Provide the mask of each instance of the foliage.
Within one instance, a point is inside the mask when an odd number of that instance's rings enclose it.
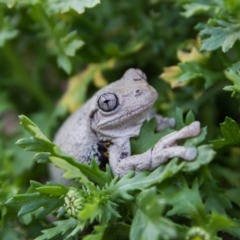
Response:
[[[53,0],[0,0],[0,63],[1,67],[0,80],[0,239],[85,239],[164,239],[206,239],[240,239],[239,160],[239,135],[240,61],[240,43],[239,38],[240,2],[236,0],[217,1],[213,0],[137,1],[123,1],[75,0],[67,1]],[[131,67],[141,68],[146,74],[150,83],[159,92],[159,97],[154,106],[155,110],[165,116],[175,117],[177,130],[197,119],[201,122],[202,130],[200,135],[182,142],[186,146],[196,146],[199,153],[195,161],[188,163],[175,158],[151,172],[145,172],[135,175],[132,171],[120,179],[113,177],[109,165],[105,171],[99,169],[94,159],[89,166],[76,162],[74,158],[65,154],[50,140],[64,119],[95,93],[97,89],[121,77],[124,71]],[[162,137],[175,129],[167,129],[155,134],[156,123],[153,119],[144,123],[138,138],[131,139],[132,154],[139,154],[150,148]],[[48,163],[53,164],[64,171],[63,177],[73,181],[68,186],[58,183],[48,182],[47,167]],[[20,116],[21,129],[18,125],[17,115],[24,114]]]

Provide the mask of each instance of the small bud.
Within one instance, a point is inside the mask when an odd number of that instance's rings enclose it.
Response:
[[[75,189],[70,189],[65,197],[65,202],[64,207],[68,215],[71,217],[77,218],[79,212],[82,208],[85,201],[84,197],[80,194],[82,193],[80,192]]]
[[[190,229],[187,234],[185,239],[188,240],[210,240],[210,234],[203,229],[199,227],[194,227]]]

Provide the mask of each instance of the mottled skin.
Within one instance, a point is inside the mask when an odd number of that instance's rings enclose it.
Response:
[[[101,89],[88,101],[79,109],[65,121],[55,136],[55,143],[59,145],[63,151],[74,157],[80,162],[88,164],[93,156],[102,168],[108,161],[114,174],[121,177],[133,169],[137,172],[154,169],[168,160],[174,157],[179,157],[186,160],[192,160],[197,156],[197,151],[195,147],[189,147],[177,146],[177,141],[184,138],[196,136],[200,133],[200,126],[199,122],[194,122],[180,130],[167,135],[159,140],[154,147],[142,154],[131,156],[130,142],[128,138],[138,136],[143,122],[152,117],[156,117],[158,122],[157,129],[159,131],[169,126],[173,127],[175,123],[175,119],[165,118],[159,115],[153,115],[150,109],[158,96],[156,90],[146,82],[146,76],[140,69],[128,69],[121,79]],[[52,166],[50,168],[52,180],[61,181],[61,171]]]

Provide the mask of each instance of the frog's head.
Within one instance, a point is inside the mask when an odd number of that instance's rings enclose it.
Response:
[[[155,89],[148,84],[146,76],[140,69],[128,69],[121,79],[103,88],[97,93],[93,99],[92,106],[94,110],[91,113],[91,126],[94,131],[102,136],[111,137],[111,138],[127,136],[128,137],[138,135],[142,123],[146,118],[146,116],[156,99],[158,95]]]

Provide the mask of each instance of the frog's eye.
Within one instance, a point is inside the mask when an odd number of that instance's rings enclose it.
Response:
[[[100,96],[98,100],[98,104],[99,108],[106,112],[109,112],[114,110],[119,105],[117,96],[115,94],[111,93],[105,93]]]

